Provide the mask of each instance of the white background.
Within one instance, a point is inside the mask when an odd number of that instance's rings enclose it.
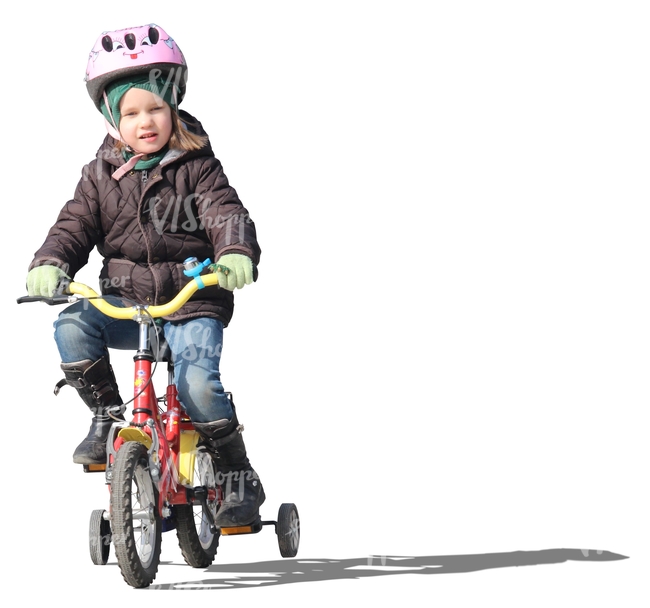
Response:
[[[296,502],[302,519],[301,559],[364,562],[371,555],[413,557],[423,566],[452,557],[568,548],[607,551],[630,558],[606,563],[572,559],[560,564],[497,568],[498,559],[484,559],[484,571],[423,577],[433,569],[355,579],[324,566],[323,581],[268,585],[248,573],[249,588],[227,589],[234,574],[219,575],[218,566],[247,563],[253,572],[283,570],[273,531],[223,541],[211,573],[183,566],[173,532],[163,534],[163,558],[156,584],[219,581],[227,586],[166,597],[144,596],[145,601],[228,601],[244,606],[283,601],[290,605],[412,604],[454,606],[647,605],[648,537],[648,233],[648,12],[645,2],[477,2],[187,2],[112,5],[97,3],[16,4],[4,17],[3,156],[3,407],[2,579],[26,601],[64,598],[67,606],[107,606],[143,598],[122,581],[114,556],[106,567],[92,566],[86,544],[90,510],[107,507],[108,495],[101,476],[85,475],[70,461],[72,452],[87,430],[89,414],[69,387],[55,399],[51,390],[61,375],[51,327],[58,310],[42,305],[15,306],[15,298],[24,294],[26,267],[104,136],[102,119],[87,97],[82,79],[88,52],[101,31],[157,22],[179,42],[191,69],[184,108],[201,120],[226,173],[255,220],[263,253],[258,283],[237,293],[235,318],[226,332],[222,380],[235,395],[250,456],[267,489],[263,517],[273,519],[281,502]],[[130,384],[131,354],[121,352],[112,359],[124,387]],[[96,287],[99,259],[95,257],[76,278]]]

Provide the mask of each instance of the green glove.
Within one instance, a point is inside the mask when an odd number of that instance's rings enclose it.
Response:
[[[219,285],[223,288],[232,291],[236,288],[240,289],[253,282],[253,265],[251,259],[244,254],[225,254],[220,257],[216,264],[211,265],[211,269],[219,274]]]
[[[50,265],[44,265],[33,268],[27,275],[27,290],[29,296],[52,297],[55,293],[60,281],[65,278],[70,279],[68,275],[56,266]]]

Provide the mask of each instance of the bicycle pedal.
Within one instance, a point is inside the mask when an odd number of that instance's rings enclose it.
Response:
[[[249,534],[258,532],[262,529],[263,525],[260,516],[256,521],[250,524],[244,526],[228,527],[220,527],[221,535],[227,536],[228,535]]]
[[[83,464],[83,469],[85,473],[101,472],[105,472],[106,470],[106,463],[103,463],[99,464]]]

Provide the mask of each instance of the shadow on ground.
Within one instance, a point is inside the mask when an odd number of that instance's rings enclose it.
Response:
[[[418,574],[427,575],[471,572],[499,568],[558,564],[570,561],[589,562],[604,562],[622,560],[629,557],[609,552],[580,549],[548,549],[548,550],[468,555],[432,556],[374,556],[342,560],[328,559],[292,559],[247,563],[214,565],[206,569],[206,576],[199,580],[153,585],[148,588],[154,590],[170,590],[225,589],[272,586],[299,583],[392,576],[404,574]]]

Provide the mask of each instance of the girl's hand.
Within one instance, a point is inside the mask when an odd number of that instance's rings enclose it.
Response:
[[[49,265],[44,265],[33,268],[27,275],[27,290],[29,296],[48,297],[52,297],[55,293],[59,284],[64,278],[69,280],[71,278],[57,266]]]
[[[232,254],[222,255],[214,266],[215,272],[219,273],[219,285],[223,288],[232,291],[236,288],[240,289],[253,282],[253,265],[251,259],[244,254]]]

